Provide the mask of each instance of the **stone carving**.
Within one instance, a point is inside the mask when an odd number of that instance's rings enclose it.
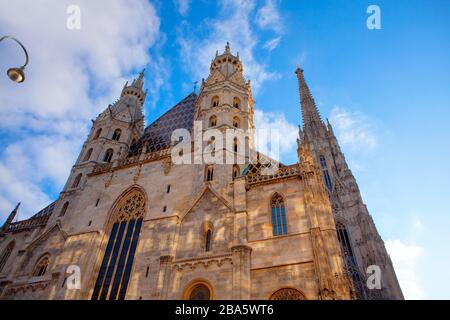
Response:
[[[269,300],[306,300],[305,296],[299,291],[295,289],[291,288],[285,288],[279,290],[272,294],[272,295]]]
[[[143,217],[145,212],[145,200],[143,194],[138,190],[133,190],[119,202],[117,212],[117,221],[125,221],[133,219],[138,219]]]

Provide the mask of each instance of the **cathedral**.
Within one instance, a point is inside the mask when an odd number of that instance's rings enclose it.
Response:
[[[198,93],[192,92],[151,124],[144,126],[143,106],[147,93],[144,89],[144,72],[123,87],[120,97],[93,120],[91,129],[58,199],[26,220],[14,221],[20,205],[11,212],[0,230],[0,299],[160,300],[257,299],[293,300],[404,299],[389,255],[361,196],[355,179],[346,162],[330,123],[322,120],[301,69],[295,71],[298,81],[302,122],[297,142],[297,163],[283,164],[255,149],[254,103],[250,82],[244,78],[242,61],[227,45],[223,53],[217,52],[211,63],[209,76],[202,80]],[[369,286],[373,276],[380,276],[378,287]]]

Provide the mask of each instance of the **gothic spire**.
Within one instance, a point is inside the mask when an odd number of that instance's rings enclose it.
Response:
[[[18,211],[19,205],[20,207],[20,202],[19,202],[10,214],[5,222],[2,227],[1,232],[3,233],[7,231],[10,225],[16,216]]]
[[[139,74],[138,78],[133,80],[132,85],[132,86],[136,87],[140,89],[142,89],[143,85],[145,69],[145,67]]]
[[[301,108],[303,123],[304,127],[314,122],[321,123],[321,118],[317,107],[304,78],[303,71],[299,66],[295,72],[297,76],[298,80]]]

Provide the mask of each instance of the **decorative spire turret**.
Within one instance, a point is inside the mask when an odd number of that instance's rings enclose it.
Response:
[[[8,229],[10,225],[13,221],[17,214],[19,206],[20,206],[20,202],[19,202],[10,214],[5,222],[2,227],[0,233],[5,233]]]
[[[314,100],[312,96],[304,78],[303,70],[298,66],[295,72],[297,76],[298,80],[300,99],[301,105],[301,109],[303,121],[303,125],[306,126],[314,122],[319,123],[322,121]]]
[[[144,79],[145,67],[139,74],[138,78],[133,80],[131,87],[132,86],[141,89],[143,88],[143,83]]]
[[[145,68],[139,73],[139,76],[132,81],[131,85],[128,84],[128,80],[125,84],[122,90],[121,97],[122,98],[126,96],[130,96],[136,98],[140,106],[142,106],[145,100],[147,93],[147,89],[145,92],[143,89],[144,82]]]

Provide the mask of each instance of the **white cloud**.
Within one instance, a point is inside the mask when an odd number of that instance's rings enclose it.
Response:
[[[373,124],[366,117],[359,113],[352,113],[336,105],[330,112],[329,120],[341,145],[349,147],[354,150],[370,150],[375,148],[377,144],[377,138],[373,131]]]
[[[386,243],[386,248],[391,258],[400,284],[404,295],[406,299],[423,299],[425,295],[419,282],[416,269],[418,259],[423,255],[423,248],[419,246],[406,244],[397,239],[393,240],[388,240]]]
[[[190,7],[190,0],[174,0],[175,6],[176,6],[178,11],[180,15],[185,16],[188,14]]]
[[[234,53],[239,52],[241,60],[243,61],[245,75],[251,80],[253,89],[256,92],[263,82],[269,79],[279,78],[278,74],[268,70],[266,65],[255,57],[255,53],[259,40],[257,35],[254,31],[253,18],[256,5],[254,1],[234,0],[221,0],[219,4],[220,9],[218,15],[212,19],[205,19],[197,26],[193,27],[189,23],[185,22],[179,27],[179,33],[177,41],[180,47],[180,55],[184,63],[186,70],[195,77],[193,80],[197,80],[208,77],[209,71],[210,63],[218,49],[220,54],[223,52],[226,42],[230,42],[231,48]]]
[[[160,20],[152,4],[145,0],[130,1],[86,0],[35,1],[18,0],[11,2],[0,2],[0,29],[21,39],[30,54],[30,62],[26,70],[26,82],[17,85],[4,76],[0,77],[0,130],[11,139],[2,140],[2,150],[0,156],[0,222],[18,201],[22,201],[21,212],[22,217],[29,216],[50,202],[47,189],[60,190],[87,134],[91,119],[119,97],[121,89],[126,80],[130,80],[139,69],[146,66],[154,81],[146,84],[153,99],[157,98],[157,93],[167,77],[166,61],[158,54],[158,42],[165,41],[159,30]],[[5,62],[6,67],[23,64],[23,56],[12,41],[4,41],[0,54],[0,60]],[[81,30],[68,30],[65,22],[69,16],[66,12],[67,7],[74,4],[81,8]],[[149,55],[150,48],[156,52]]]
[[[281,37],[277,37],[267,41],[263,46],[266,49],[270,51],[273,51],[277,46],[278,48],[279,42],[280,44]]]
[[[284,155],[290,155],[296,152],[298,133],[298,127],[288,122],[284,114],[280,113],[276,114],[272,112],[265,112],[256,108],[254,114],[254,119],[257,137],[260,137],[259,142],[267,135],[268,140],[274,132],[280,138],[278,142],[279,148],[279,158],[274,159],[281,161]],[[257,150],[273,157],[273,154],[268,154],[272,146],[267,146],[269,150],[265,149],[264,146],[258,146]],[[268,143],[272,143],[270,139]]]
[[[258,10],[256,17],[256,22],[259,27],[263,29],[270,29],[278,33],[281,33],[283,29],[282,19],[278,7],[278,1],[274,0],[266,0],[265,5]]]

